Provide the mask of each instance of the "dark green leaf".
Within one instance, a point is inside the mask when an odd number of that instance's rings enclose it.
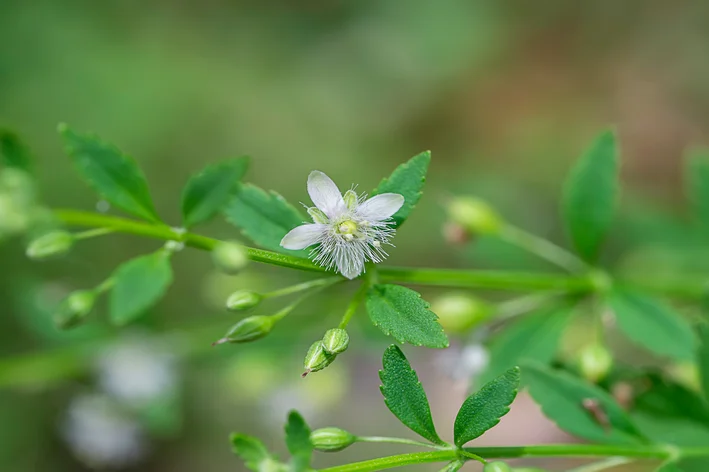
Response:
[[[263,248],[304,257],[309,253],[305,250],[298,251],[286,250],[280,246],[281,239],[292,229],[302,224],[305,220],[303,216],[279,194],[273,191],[267,192],[251,184],[243,184],[238,187],[237,192],[228,204],[225,210],[227,221],[241,229],[244,235]]]
[[[596,259],[602,242],[612,222],[619,189],[618,181],[619,165],[616,138],[611,130],[600,135],[576,164],[566,182],[563,198],[563,213],[569,235],[577,251],[585,260],[592,262]]]
[[[635,409],[644,411],[661,418],[678,418],[700,423],[709,431],[709,404],[696,393],[678,384],[670,382],[658,375],[650,375],[644,382],[645,390],[635,398],[634,403]]]
[[[241,157],[210,165],[191,177],[184,188],[182,195],[182,205],[183,225],[188,228],[208,220],[222,210],[236,190],[248,166],[248,157]]]
[[[8,130],[0,130],[0,158],[2,158],[2,162],[5,166],[20,169],[29,173],[32,168],[32,157],[29,149],[16,134]]]
[[[499,334],[494,337],[488,347],[490,354],[490,364],[479,380],[484,383],[493,379],[512,367],[521,364],[525,361],[536,361],[541,364],[548,364],[554,357],[558,349],[559,342],[573,312],[574,306],[566,305],[542,308],[535,312],[523,316],[508,326]]]
[[[552,420],[562,429],[576,436],[592,441],[607,443],[636,443],[644,441],[643,437],[624,411],[607,392],[565,372],[552,370],[540,365],[523,365],[523,383],[528,386],[530,394],[539,405],[546,416]]]
[[[387,284],[381,284],[372,286],[368,291],[366,302],[367,311],[373,324],[381,329],[385,334],[393,336],[399,342],[434,348],[448,348],[449,342],[435,314],[428,309],[430,305],[422,299],[419,293],[402,286]]]
[[[666,462],[661,465],[656,470],[656,472],[683,472],[683,468],[681,470],[676,461],[671,461],[673,462]]]
[[[657,354],[681,360],[693,359],[696,342],[691,326],[678,314],[669,307],[660,301],[641,294],[628,292],[617,291],[610,294],[608,302],[615,315],[618,327],[626,336],[636,343]]]
[[[415,156],[405,163],[398,166],[389,177],[382,180],[377,188],[374,190],[373,195],[385,193],[395,193],[400,194],[405,198],[405,203],[397,213],[392,217],[397,227],[403,223],[408,217],[422,195],[422,191],[431,157],[430,151],[425,151]]]
[[[498,378],[486,384],[477,392],[469,396],[462,405],[455,420],[454,429],[455,444],[459,447],[481,435],[499,423],[500,419],[509,412],[510,406],[517,395],[520,379],[520,372],[518,367],[514,367]]]
[[[124,325],[134,320],[159,301],[162,297],[171,283],[173,278],[169,252],[162,249],[154,253],[135,258],[122,264],[113,274],[114,284],[110,294],[109,303],[110,316],[113,323],[117,325]]]
[[[255,472],[261,472],[267,470],[275,470],[268,467],[271,463],[275,465],[275,462],[262,442],[256,438],[241,434],[231,434],[230,439],[234,453],[242,458],[247,468]]]
[[[147,182],[143,173],[133,158],[126,155],[113,145],[105,142],[93,135],[76,133],[65,125],[60,125],[59,131],[64,140],[67,154],[72,158],[76,168],[86,182],[105,199],[117,207],[133,215],[155,222],[159,222],[159,218],[156,213],[150,196]]]
[[[293,472],[301,472],[309,469],[313,448],[310,439],[310,429],[303,418],[298,412],[293,410],[289,413],[288,420],[285,428],[286,436],[286,443],[289,451],[292,457],[292,467]]]
[[[437,434],[432,418],[428,400],[415,372],[398,346],[392,344],[385,352],[383,358],[383,369],[379,373],[382,384],[380,390],[384,396],[386,405],[395,416],[405,425],[418,434],[434,443],[444,444]]]
[[[690,152],[686,164],[686,189],[694,218],[700,226],[705,235],[709,235],[709,150],[705,149],[696,149]]]
[[[697,362],[704,399],[709,403],[709,326],[703,324],[699,329],[699,333],[700,343],[697,356]]]

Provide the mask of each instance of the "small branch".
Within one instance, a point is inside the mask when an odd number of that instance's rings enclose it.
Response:
[[[403,444],[424,447],[440,450],[450,450],[450,446],[445,446],[422,442],[414,440],[403,438],[390,437],[370,436],[358,436],[356,442],[379,443],[386,443]]]
[[[572,253],[557,245],[547,240],[535,235],[515,226],[507,224],[501,230],[499,234],[499,238],[511,244],[513,244],[554,264],[572,273],[585,272],[589,270],[589,266],[582,260]]]
[[[363,300],[367,292],[369,285],[366,281],[363,281],[354,296],[351,300],[340,323],[337,327],[344,330],[349,323],[352,317],[356,312],[359,306]]]

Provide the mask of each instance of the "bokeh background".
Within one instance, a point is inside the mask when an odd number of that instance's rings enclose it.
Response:
[[[362,190],[372,188],[398,164],[427,148],[434,153],[424,196],[416,212],[398,234],[389,262],[397,265],[552,270],[547,264],[492,239],[454,246],[443,238],[443,203],[454,194],[484,196],[511,222],[564,244],[558,208],[564,173],[598,132],[612,125],[618,129],[622,148],[624,190],[620,213],[604,257],[618,270],[670,273],[706,267],[685,227],[687,208],[682,188],[684,148],[707,143],[709,124],[709,3],[701,1],[410,1],[157,1],[3,0],[0,6],[0,124],[18,131],[33,148],[43,200],[53,207],[96,208],[96,196],[76,177],[54,130],[59,122],[94,131],[136,157],[146,172],[159,213],[169,222],[179,223],[179,193],[188,176],[210,162],[247,153],[254,160],[246,179],[280,192],[292,202],[307,201],[304,182],[310,169],[322,169],[343,187],[356,182]],[[0,471],[81,471],[94,467],[138,471],[242,470],[226,439],[232,430],[255,435],[282,452],[282,426],[288,408],[299,408],[313,426],[337,425],[360,434],[410,435],[386,410],[378,391],[380,356],[389,340],[370,327],[363,312],[353,324],[351,350],[325,371],[301,380],[301,359],[308,345],[339,319],[347,301],[346,289],[301,306],[273,336],[252,345],[209,347],[238,317],[222,309],[226,295],[239,288],[265,290],[301,280],[301,274],[255,265],[236,278],[218,275],[205,254],[190,250],[176,256],[176,280],[165,299],[139,325],[119,330],[108,325],[100,308],[84,328],[59,333],[51,324],[51,312],[65,293],[99,283],[120,262],[158,247],[158,242],[116,235],[83,243],[66,259],[39,264],[26,261],[21,239],[3,242],[0,256]],[[471,336],[459,336],[449,351],[406,350],[429,392],[439,430],[448,431],[469,385],[470,368],[464,349]],[[508,417],[480,443],[517,444],[570,440],[545,421],[530,399],[522,395]],[[390,446],[357,446],[336,456],[318,455],[316,466],[395,452]],[[222,238],[239,238],[236,229],[217,221],[201,231]],[[557,461],[549,469],[561,470],[568,465]],[[424,290],[432,300],[442,291]]]

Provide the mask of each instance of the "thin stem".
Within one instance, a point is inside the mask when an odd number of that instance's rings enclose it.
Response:
[[[77,233],[72,234],[76,240],[80,240],[92,238],[100,236],[107,234],[114,233],[116,230],[112,228],[102,227]]]
[[[262,298],[272,298],[279,297],[307,290],[313,288],[326,287],[345,280],[338,277],[327,277],[308,281],[298,284],[286,287],[262,294]]]
[[[327,283],[323,283],[316,285],[314,289],[303,294],[290,304],[271,316],[273,318],[278,321],[286,316],[294,309],[304,301],[305,299],[331,285],[342,280],[337,278],[332,278],[328,279],[319,279],[322,280],[327,280]]]
[[[418,441],[404,438],[389,437],[371,436],[358,436],[355,442],[380,443],[386,443],[403,444],[424,447],[440,450],[449,450],[451,447],[427,443]]]
[[[573,254],[551,242],[515,226],[506,224],[501,229],[498,235],[501,239],[524,249],[572,273],[583,272],[589,269],[589,266],[583,261]]]
[[[566,472],[599,472],[615,466],[622,465],[634,462],[634,459],[627,458],[621,457],[610,457],[612,458],[577,467]]]
[[[345,312],[341,321],[337,327],[341,329],[345,329],[348,324],[353,316],[356,312],[358,308],[365,296],[369,287],[369,284],[363,281],[354,296],[351,300]]]
[[[470,459],[477,461],[483,464],[487,464],[488,461],[480,456],[476,454],[471,453],[465,450],[460,450],[459,449],[458,454]]]

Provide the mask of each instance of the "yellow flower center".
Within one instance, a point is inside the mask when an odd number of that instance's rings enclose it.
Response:
[[[350,220],[346,220],[339,224],[338,229],[339,233],[344,234],[352,234],[356,232],[357,231],[357,227],[356,223]]]

